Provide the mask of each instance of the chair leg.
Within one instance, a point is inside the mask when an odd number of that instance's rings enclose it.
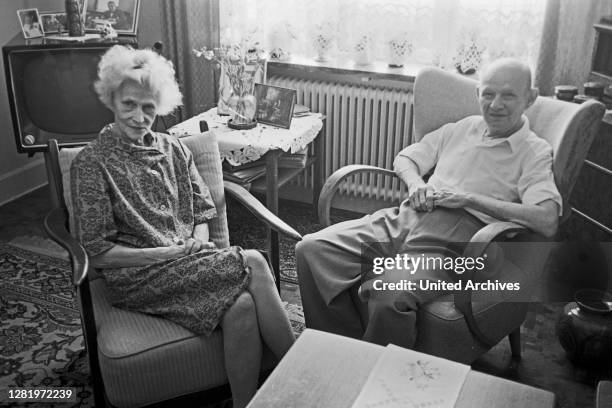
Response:
[[[508,335],[508,337],[510,345],[512,357],[515,359],[520,359],[521,357],[521,339],[520,326],[517,328]]]
[[[97,332],[93,311],[89,281],[87,279],[79,288],[81,300],[82,312],[82,320],[83,334],[85,338],[86,348],[90,371],[90,377],[93,390],[94,404],[95,408],[103,408],[108,406],[105,393],[98,355]]]

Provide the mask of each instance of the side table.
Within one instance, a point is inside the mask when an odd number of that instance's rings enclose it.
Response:
[[[217,115],[216,107],[176,125],[169,130],[170,134],[181,136],[200,132],[199,122],[205,120],[210,130],[216,135],[222,160],[226,160],[231,165],[235,166],[251,162],[264,157],[266,161],[266,177],[253,181],[251,191],[266,194],[266,206],[274,215],[278,213],[279,188],[303,171],[314,165],[313,202],[316,211],[319,194],[324,182],[324,161],[325,129],[324,124],[325,118],[322,114],[314,113],[305,117],[293,118],[290,129],[285,129],[259,124],[255,128],[248,130],[234,130],[227,127],[228,116]],[[296,152],[310,145],[314,142],[314,155],[308,158],[305,167],[297,169],[278,169],[279,159],[285,152]],[[277,275],[280,271],[279,237],[277,232],[267,228],[268,251],[272,265]],[[277,278],[277,287],[280,288],[280,280]]]
[[[279,170],[278,164],[280,156],[284,153],[281,149],[275,149],[270,151],[265,154],[266,164],[266,176],[263,183],[256,181],[253,183],[252,190],[266,195],[266,206],[273,214],[278,214],[279,189],[294,177],[314,164],[313,203],[315,214],[320,192],[324,182],[324,163],[323,159],[324,143],[325,138],[324,133],[324,126],[320,132],[314,143],[314,157],[309,157],[304,168],[300,169],[287,169],[281,174]],[[267,227],[268,252],[274,270],[280,272],[280,266],[279,233]],[[277,279],[277,289],[280,289],[280,279]]]

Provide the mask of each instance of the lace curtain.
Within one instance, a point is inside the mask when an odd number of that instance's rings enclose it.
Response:
[[[502,56],[519,57],[534,66],[538,55],[546,0],[294,0],[222,0],[220,4],[221,43],[228,44],[243,41],[250,43],[258,42],[268,51],[276,50],[280,56],[294,55],[324,59],[352,60],[364,66],[375,59],[398,64],[413,62],[447,67],[459,63],[466,69]]]

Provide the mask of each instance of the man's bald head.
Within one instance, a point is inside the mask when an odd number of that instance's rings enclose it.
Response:
[[[480,77],[480,81],[481,83],[495,74],[504,73],[515,78],[520,81],[523,81],[525,85],[523,89],[527,92],[532,89],[532,75],[530,67],[525,63],[517,59],[511,58],[502,58],[494,61],[484,68]]]
[[[537,91],[531,87],[531,69],[524,63],[515,59],[503,58],[493,62],[483,70],[478,88],[478,96],[482,114],[488,128],[490,137],[507,137],[520,129],[523,123],[522,114],[535,100],[537,96]]]

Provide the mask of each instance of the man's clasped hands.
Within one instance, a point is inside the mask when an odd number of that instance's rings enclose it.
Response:
[[[410,207],[417,211],[424,211],[431,212],[435,207],[456,208],[460,208],[467,207],[469,202],[469,196],[467,193],[453,189],[447,188],[439,190],[435,190],[433,186],[426,184],[422,184],[411,189],[409,196]]]

